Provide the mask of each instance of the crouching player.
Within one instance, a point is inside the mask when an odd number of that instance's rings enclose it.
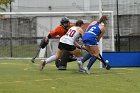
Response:
[[[49,39],[54,38],[57,36],[59,36],[59,38],[60,38],[67,33],[68,29],[73,26],[75,25],[70,24],[70,22],[68,18],[67,17],[63,17],[60,22],[60,25],[58,26],[48,34],[49,35],[45,37],[45,41],[48,45]],[[73,55],[66,51],[65,51],[61,58],[56,60],[55,62],[56,66],[59,70],[66,70],[67,66],[67,62],[71,62],[76,60],[73,56]]]
[[[84,32],[81,27],[85,24],[83,22],[82,20],[78,20],[75,25],[76,26],[71,27],[65,35],[61,37],[59,42],[58,49],[55,55],[54,55],[50,57],[45,60],[42,60],[42,63],[40,65],[40,70],[44,70],[42,69],[46,66],[45,65],[56,60],[60,59],[62,55],[64,52],[65,51],[67,51],[73,55],[75,55],[77,58],[77,62],[81,60],[82,56],[81,50],[76,47],[80,47],[80,45],[75,41],[84,34]]]

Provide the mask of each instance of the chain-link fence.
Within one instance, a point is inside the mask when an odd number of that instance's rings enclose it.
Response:
[[[139,32],[140,26],[139,22],[140,20],[140,1],[138,0],[102,0],[102,4],[103,10],[110,10],[114,11],[114,26],[115,34],[116,38],[115,36],[115,41],[116,51],[140,51],[140,37],[139,39],[140,35],[140,30]]]
[[[30,18],[2,18],[4,19],[0,19],[0,57],[29,57],[33,56],[34,52],[35,53],[37,46],[36,41],[37,43],[36,39],[41,39],[41,37],[36,37],[36,30],[35,21]]]
[[[4,18],[2,17],[0,20],[0,57],[31,57],[35,54],[38,47],[38,42],[42,37],[43,35],[39,37],[37,32],[38,26],[37,21],[35,17],[17,17],[19,18],[11,17],[13,18],[8,17]],[[102,0],[102,10],[105,11],[113,11],[114,17],[114,21],[115,45],[115,51],[140,51],[140,30],[139,32],[140,26],[140,0]],[[70,7],[65,6],[68,4],[73,6],[74,7],[70,9],[72,11],[86,11],[88,10],[93,11],[97,11],[99,7],[99,5],[98,0],[71,0],[70,2],[65,5],[61,4],[55,5],[57,6],[52,5],[51,1],[45,1],[49,6],[46,11],[69,11],[69,9]],[[36,10],[36,8],[28,7],[28,3],[26,2],[27,5],[23,7],[19,6],[13,6],[13,11],[20,11],[20,9],[25,10],[23,11],[30,12],[34,11],[38,12],[38,10]],[[49,20],[50,25],[46,27],[44,24],[43,27],[40,23],[40,28],[45,29],[47,33],[48,32],[49,32],[57,26],[52,24],[52,20],[50,17]],[[58,20],[54,21],[59,24]],[[47,35],[46,33],[42,33],[42,34]],[[61,1],[65,2],[67,1],[63,0]],[[40,6],[42,2],[40,0]],[[84,2],[88,2],[90,4],[88,4]],[[47,9],[44,6],[43,9]],[[64,7],[68,7],[66,8],[64,10]],[[19,0],[19,4],[21,4]],[[40,8],[37,9],[41,9],[41,5]],[[33,1],[31,0],[32,1],[27,1],[29,2]],[[28,9],[31,8],[33,9]]]

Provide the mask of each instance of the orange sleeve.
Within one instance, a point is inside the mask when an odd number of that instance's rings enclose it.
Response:
[[[61,26],[58,26],[58,27],[54,29],[54,30],[50,32],[51,38],[53,38],[57,36],[57,34],[60,38],[61,37],[66,34],[67,31]],[[69,28],[75,25],[73,24],[72,23],[69,27]]]
[[[61,26],[58,26],[57,28],[50,32],[51,38],[53,38],[57,36],[57,34],[60,38],[61,37],[66,34],[67,31]]]
[[[52,31],[50,32],[51,38],[53,38],[57,36],[57,34],[58,36],[61,29],[62,28],[58,27],[56,28]]]

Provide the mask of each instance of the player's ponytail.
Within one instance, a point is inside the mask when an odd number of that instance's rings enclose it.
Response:
[[[106,22],[107,20],[107,15],[106,17],[105,15],[101,17],[98,21],[98,23],[103,23],[101,22],[106,23],[108,22]]]

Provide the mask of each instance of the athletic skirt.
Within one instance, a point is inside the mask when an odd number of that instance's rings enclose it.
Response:
[[[60,41],[58,47],[61,51],[62,50],[72,51],[76,49],[77,48],[73,45],[66,44],[61,42]]]
[[[85,45],[92,46],[98,45],[97,42],[98,42],[97,37],[97,36],[89,33],[85,33],[82,38],[82,40]]]

